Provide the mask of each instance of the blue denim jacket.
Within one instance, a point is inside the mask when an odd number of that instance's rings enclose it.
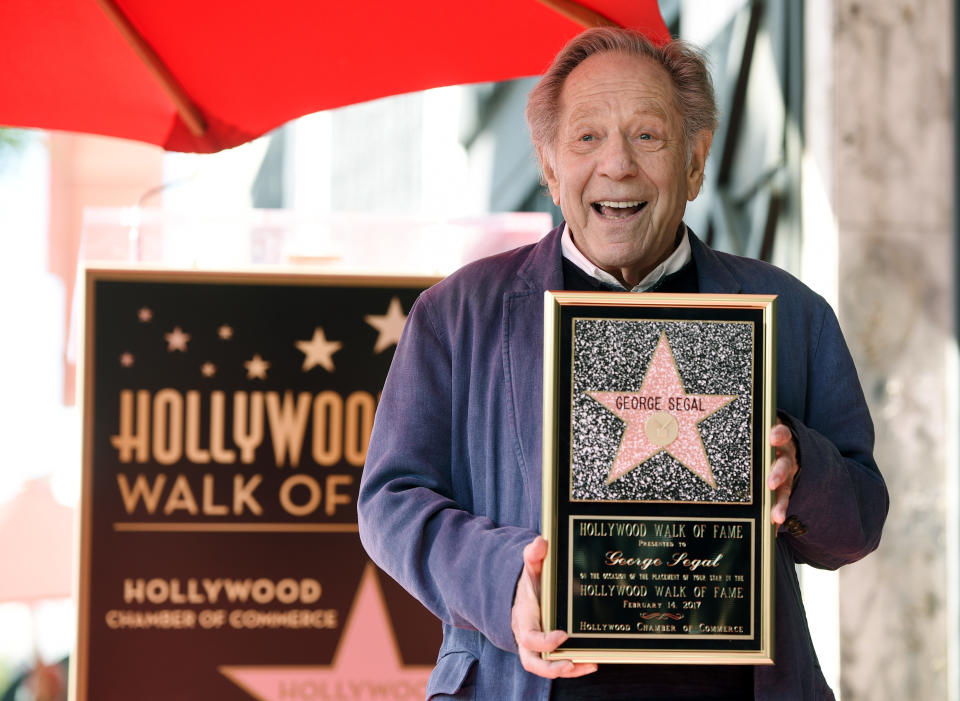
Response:
[[[372,558],[443,621],[444,640],[427,688],[428,698],[489,699],[548,699],[551,683],[522,670],[510,626],[511,601],[522,564],[522,549],[539,532],[541,480],[543,290],[563,288],[559,227],[538,243],[470,264],[424,293],[412,309],[383,390],[368,451],[358,504],[361,539]],[[689,233],[701,293],[777,294],[777,404],[795,428],[803,470],[789,505],[792,529],[781,528],[776,544],[775,595],[775,665],[755,667],[755,698],[781,701],[834,698],[820,671],[810,639],[795,569],[798,562],[831,569],[859,559],[877,547],[888,507],[887,490],[872,456],[873,428],[855,369],[832,310],[823,299],[787,273],[765,263],[714,252]]]

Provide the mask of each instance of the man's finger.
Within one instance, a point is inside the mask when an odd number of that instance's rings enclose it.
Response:
[[[549,678],[581,676],[596,671],[596,665],[588,664],[576,664],[568,660],[544,660],[539,653],[552,651],[567,640],[568,636],[564,631],[556,630],[546,633],[539,631],[539,620],[536,616],[534,620],[525,623],[536,625],[535,629],[527,627],[518,621],[520,630],[515,630],[518,646],[518,652],[523,668],[529,672]]]
[[[565,678],[570,678],[584,676],[596,672],[599,667],[593,663],[575,663],[572,670],[565,674]]]
[[[775,447],[780,448],[792,443],[793,437],[789,428],[781,423],[777,423],[771,430],[769,436],[770,444]]]
[[[545,634],[541,628],[539,604],[529,582],[521,582],[518,586],[518,591],[513,608],[512,621],[512,629],[519,648],[525,648],[540,652],[551,651],[564,642],[568,636],[563,631],[553,631]]]
[[[535,539],[525,546],[523,553],[524,568],[529,568],[534,574],[540,575],[547,552],[547,542],[543,537],[538,535]]]
[[[598,665],[590,663],[574,663],[569,660],[545,660],[537,653],[520,648],[520,658],[523,668],[527,671],[536,675],[552,679],[559,678],[569,678],[582,676],[596,671]]]
[[[792,475],[795,471],[793,468],[794,463],[788,456],[781,456],[775,460],[768,476],[767,485],[770,490],[777,490],[785,484],[792,484]]]
[[[543,632],[541,628],[539,598],[539,578],[547,551],[547,541],[539,535],[523,549],[524,567],[517,584],[511,619],[511,625],[517,644],[520,661],[526,671],[546,678],[577,677],[596,671],[597,665],[576,663],[569,660],[544,660],[539,653],[553,651],[570,637],[564,631],[558,630]]]
[[[785,522],[794,479],[797,471],[797,467],[792,450],[777,448],[778,456],[773,465],[768,476],[767,485],[770,490],[775,490],[775,502],[771,511],[771,521],[778,526]],[[774,443],[774,435],[771,431],[771,443]]]
[[[564,631],[556,630],[545,633],[538,630],[526,630],[520,631],[517,640],[519,648],[529,650],[535,653],[546,652],[550,652],[554,650],[566,640],[568,636]]]
[[[790,490],[788,486],[784,486],[777,490],[776,495],[776,500],[774,506],[771,511],[771,521],[777,525],[781,525],[785,522],[790,494]]]

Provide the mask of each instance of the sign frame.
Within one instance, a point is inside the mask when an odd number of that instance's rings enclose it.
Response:
[[[92,673],[108,661],[95,650],[92,630],[102,612],[94,601],[96,581],[95,560],[106,562],[111,546],[95,540],[95,532],[108,528],[117,534],[149,533],[155,540],[170,534],[222,534],[246,533],[279,538],[292,534],[355,538],[358,529],[356,520],[342,517],[296,520],[288,512],[286,520],[268,519],[251,527],[231,523],[228,517],[197,518],[191,523],[182,523],[186,519],[130,518],[130,523],[116,521],[94,504],[94,499],[105,501],[95,486],[95,471],[110,471],[110,464],[98,466],[97,444],[103,442],[104,431],[101,406],[115,398],[98,396],[105,378],[97,376],[96,368],[106,350],[96,347],[102,325],[118,324],[117,318],[97,318],[98,287],[101,283],[202,286],[217,288],[244,286],[261,288],[266,291],[293,287],[330,288],[382,293],[385,299],[395,292],[408,299],[407,306],[423,290],[443,278],[431,275],[348,274],[300,267],[277,267],[242,270],[196,270],[96,263],[84,267],[81,272],[83,287],[80,351],[78,361],[79,396],[82,415],[82,477],[79,515],[77,573],[77,618],[76,649],[71,661],[71,698],[82,701],[98,695],[91,685]],[[236,698],[249,696],[241,684],[228,674],[230,659],[225,665],[210,668],[210,674],[226,684],[233,684]],[[411,670],[426,674],[430,668],[410,666]],[[165,468],[156,464],[143,462],[155,472]],[[101,688],[99,698],[121,698],[105,692]],[[249,658],[237,663],[256,669]],[[342,610],[345,615],[353,610],[349,601]],[[331,314],[344,314],[343,307],[337,306]],[[336,627],[342,632],[346,622],[340,619]],[[358,549],[358,556],[366,562],[367,556]],[[360,571],[365,579],[369,563]],[[264,668],[276,666],[276,662],[267,662]],[[128,687],[121,696],[125,698],[131,691]]]
[[[776,454],[767,437],[776,420],[776,295],[686,294],[546,291],[545,295],[542,532],[550,545],[541,576],[541,620],[544,630],[564,629],[571,637],[544,659],[569,659],[575,662],[671,664],[773,664],[775,526],[770,519],[774,495],[765,485]],[[656,397],[642,386],[655,363],[660,374],[675,375],[676,398]],[[731,435],[724,422],[738,422],[737,441],[703,438],[709,421],[719,422],[711,435]],[[675,446],[690,444],[694,435],[703,459],[692,460]],[[680,400],[701,410],[695,422],[680,415]],[[657,443],[650,422],[663,419],[668,435]],[[736,373],[724,372],[718,356],[732,356]],[[721,355],[709,343],[730,338],[732,342]],[[748,394],[732,392],[730,382],[742,376],[738,387],[749,387]],[[679,477],[662,480],[664,469]],[[629,453],[639,444],[645,451]]]

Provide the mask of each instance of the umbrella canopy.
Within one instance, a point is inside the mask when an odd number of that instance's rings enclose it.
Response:
[[[74,510],[57,502],[52,493],[48,478],[28,480],[18,494],[0,506],[0,602],[12,601],[27,602],[70,596],[72,585]]]
[[[503,80],[542,73],[563,43],[587,26],[614,24],[636,28],[659,43],[670,39],[655,0],[485,0],[481,2],[450,2],[446,0],[334,3],[327,0],[162,0],[6,0],[0,22],[0,124],[86,132],[138,140],[176,151],[212,152],[244,143],[300,115],[380,97],[452,84]]]

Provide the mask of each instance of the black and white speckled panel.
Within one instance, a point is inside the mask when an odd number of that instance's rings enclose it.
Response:
[[[571,500],[749,503],[751,498],[754,326],[748,322],[593,319],[574,319],[573,347]],[[635,468],[606,484],[626,430],[626,422],[586,393],[591,392],[639,393],[659,340],[664,333],[685,395],[737,395],[735,399],[697,423],[695,433],[676,440],[694,440],[699,433],[716,485],[716,489],[671,454],[671,445],[639,462]],[[644,392],[652,391],[649,383]]]

